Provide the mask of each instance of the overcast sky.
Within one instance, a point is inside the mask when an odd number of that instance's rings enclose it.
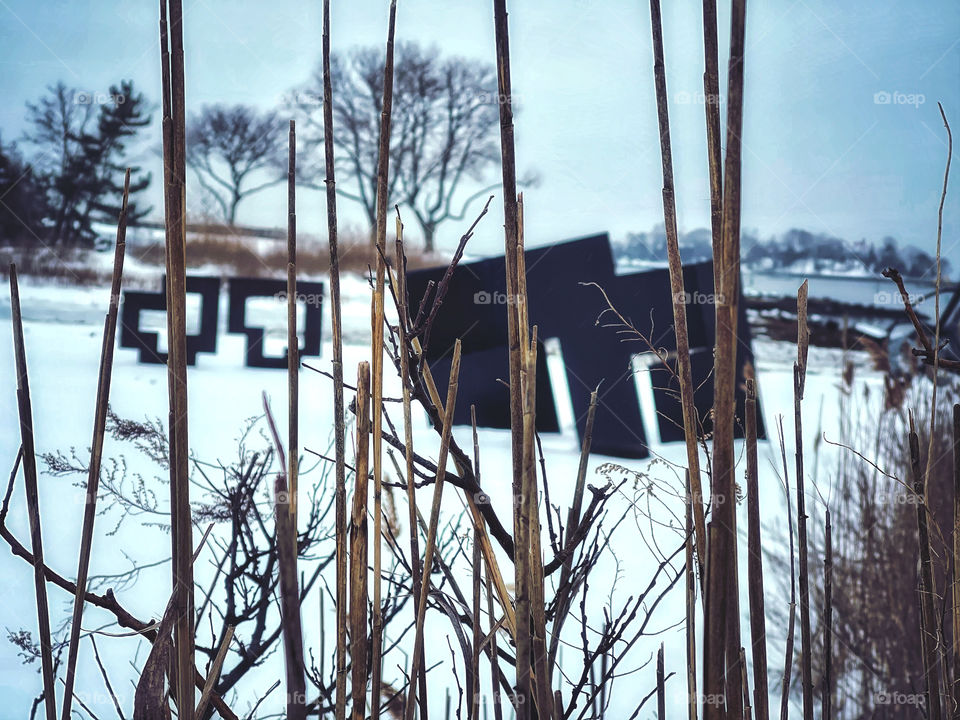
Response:
[[[960,135],[960,4],[954,0],[841,2],[830,0],[754,0],[748,4],[744,147],[743,226],[764,236],[797,227],[853,240],[889,236],[932,249],[946,152],[945,132],[935,104],[939,99]],[[526,194],[526,235],[531,245],[607,230],[616,238],[663,221],[648,4],[640,0],[531,0],[509,4],[519,169],[537,171],[543,182]],[[112,82],[131,77],[158,106],[160,93],[156,3],[137,0],[0,0],[0,131],[5,142],[19,138],[24,128],[24,105],[57,80],[90,92],[106,92]],[[285,93],[306,81],[320,56],[320,0],[184,0],[188,112],[212,101],[274,107]],[[702,31],[699,0],[669,0],[664,3],[665,47],[681,231],[706,226],[709,219],[702,84]],[[437,45],[442,52],[494,62],[492,2],[399,0],[397,38]],[[333,49],[384,43],[388,3],[384,0],[333,1]],[[239,222],[281,227],[285,221],[283,190],[277,189],[241,205]],[[945,255],[960,261],[960,190],[954,185],[944,224]],[[480,228],[473,249],[491,253],[502,247],[500,197]],[[322,232],[325,209],[323,194],[302,190],[299,216],[303,230]],[[144,147],[141,159],[157,179],[151,197],[159,212],[159,164],[154,150]],[[362,226],[357,207],[342,199],[339,208],[344,223]],[[464,228],[454,224],[441,227],[439,245],[450,248]],[[730,17],[721,2],[721,66]]]

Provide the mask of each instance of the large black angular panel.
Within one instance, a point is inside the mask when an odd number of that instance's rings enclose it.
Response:
[[[246,363],[247,367],[270,368],[286,368],[288,364],[288,351],[277,357],[263,356],[264,328],[247,325],[246,319],[246,301],[252,297],[274,297],[280,302],[285,302],[286,297],[287,281],[257,278],[234,278],[229,281],[229,305],[228,332],[246,335]],[[305,298],[304,344],[299,353],[301,357],[320,356],[321,346],[323,284],[319,282],[297,281],[298,298]]]
[[[599,384],[598,403],[592,446],[595,453],[640,458],[649,456],[630,359],[634,354],[651,350],[640,340],[625,342],[614,326],[618,320],[609,311],[599,289],[584,283],[595,283],[606,292],[613,306],[640,331],[654,348],[675,353],[672,296],[667,268],[617,276],[607,234],[603,234],[525,251],[530,324],[537,325],[540,339],[559,339],[578,432],[583,435],[590,393]],[[508,361],[504,258],[498,257],[458,266],[423,350],[439,385],[446,387],[450,348],[458,337],[463,341],[463,363],[455,421],[466,424],[470,404],[477,404],[479,424],[491,427],[509,426],[509,397],[502,383],[490,384],[491,378],[506,378]],[[699,387],[694,398],[700,416],[707,419],[712,403],[712,365],[715,324],[712,262],[688,265],[684,269],[688,329],[695,382]],[[654,394],[661,440],[667,442],[683,439],[680,403],[665,366],[652,367],[655,387]],[[737,407],[742,418],[744,367],[753,361],[749,328],[741,305],[739,328]],[[548,374],[538,369],[537,428],[544,433],[556,429],[556,413],[543,408],[553,402]],[[408,284],[412,307],[418,307],[429,282],[440,283],[445,267],[409,273]]]
[[[146,364],[166,364],[168,354],[158,351],[158,334],[140,330],[140,314],[142,310],[153,310],[166,311],[166,293],[162,290],[158,292],[125,291],[121,316],[120,347],[139,349],[139,362]],[[201,299],[201,315],[199,332],[195,335],[187,335],[187,365],[196,365],[197,354],[201,352],[216,353],[218,305],[220,279],[212,277],[187,276],[185,292],[199,294]],[[165,287],[166,279],[164,275],[160,286]]]
[[[508,356],[501,347],[462,352],[458,398],[454,411],[454,425],[471,425],[471,404],[476,407],[477,426],[502,429],[510,427],[509,394],[507,383],[509,379],[509,365]],[[556,432],[560,430],[552,389],[549,382],[545,348],[538,340],[537,372],[536,425],[539,432]],[[450,353],[428,362],[433,376],[439,387],[446,388],[451,364]],[[462,392],[469,382],[469,398]]]

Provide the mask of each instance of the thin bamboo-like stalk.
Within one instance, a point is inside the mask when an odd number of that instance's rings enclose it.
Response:
[[[472,566],[472,632],[472,669],[469,695],[468,720],[479,720],[480,694],[480,664],[482,635],[480,623],[481,608],[482,561],[481,546],[479,540],[479,531],[474,527]],[[471,421],[473,438],[474,460],[474,471],[479,483],[480,473],[480,459],[475,407],[471,404]]]
[[[497,558],[485,526],[482,514],[477,506],[476,498],[468,492],[464,494],[474,527],[480,530],[482,550],[487,571],[490,575],[499,601],[504,613],[504,625],[512,637],[516,638],[516,620],[511,599],[502,575]],[[426,387],[429,398],[440,413],[444,414],[444,407],[428,364],[423,363],[423,381]],[[419,342],[416,338],[411,338],[411,345],[418,358],[422,359],[422,349]],[[459,473],[463,471],[454,457],[454,463]]]
[[[677,354],[677,374],[679,381],[682,413],[693,506],[697,564],[699,577],[704,581],[703,564],[706,553],[706,536],[699,452],[697,441],[697,421],[687,325],[686,299],[681,258],[679,250],[668,102],[665,71],[660,0],[650,0],[650,7],[654,57],[654,71],[663,178],[662,195]]]
[[[279,597],[286,683],[286,707],[288,720],[303,720],[306,716],[305,659],[300,611],[300,594],[297,570],[298,548],[297,532],[293,514],[289,507],[291,497],[288,481],[288,466],[278,431],[264,391],[263,398],[264,410],[274,441],[281,469],[275,478],[274,489],[274,513],[279,582]]]
[[[163,74],[163,118],[164,194],[166,229],[166,265],[167,289],[169,428],[172,560],[172,578],[176,620],[174,631],[176,658],[176,703],[181,710],[195,708],[194,665],[194,632],[192,515],[190,506],[189,477],[186,330],[185,186],[186,165],[184,56],[182,0],[161,0],[161,50],[165,67]],[[166,10],[169,9],[169,39],[166,24]]]
[[[953,483],[954,497],[952,579],[951,587],[952,603],[952,631],[953,635],[952,654],[952,696],[956,713],[960,708],[960,569],[957,564],[960,560],[960,404],[954,404],[953,409]]]
[[[581,516],[583,498],[598,397],[598,389],[591,392],[585,424],[574,494],[567,516],[567,521],[564,533],[564,547],[571,541],[578,528]],[[551,631],[551,640],[549,654],[549,667],[555,667],[562,628],[569,610],[572,598],[569,593],[558,599],[558,607],[554,614],[554,621]],[[568,588],[573,562],[572,557],[567,557],[563,564],[558,588]],[[557,705],[558,713],[561,705]]]
[[[721,288],[720,275],[721,266],[717,263],[717,259],[724,257],[722,239],[723,186],[721,154],[721,134],[719,80],[719,61],[717,7],[716,0],[703,0],[702,7],[705,70],[703,78],[708,164],[708,172],[710,191],[711,224],[714,260],[714,292],[719,293]]]
[[[721,718],[722,710],[718,704],[709,702],[710,698],[725,696],[729,715],[738,719],[741,714],[739,656],[740,639],[734,632],[739,626],[739,607],[735,560],[737,541],[735,503],[735,465],[734,442],[737,340],[737,311],[739,299],[741,174],[741,143],[743,123],[745,28],[746,0],[734,0],[732,4],[728,85],[727,136],[723,180],[723,209],[719,248],[714,247],[715,276],[717,280],[714,385],[714,430],[711,502],[716,539],[708,548],[708,588],[705,614],[704,681],[703,717],[707,720]]]
[[[492,585],[489,573],[486,578],[486,589],[488,613],[491,626],[489,639],[490,647],[491,682],[494,720],[503,720],[502,706],[500,701],[501,695],[499,690],[498,679],[500,675],[497,641],[497,629],[495,621]]]
[[[369,401],[370,365],[364,361],[358,365],[356,404],[356,469],[350,532],[350,623],[352,682],[352,704],[351,717],[355,720],[364,720],[366,716],[366,689],[368,673],[367,640],[367,542],[367,517],[369,461],[370,415]]]
[[[748,589],[751,631],[751,652],[753,660],[754,690],[754,707],[757,720],[768,720],[769,715],[763,569],[758,480],[757,421],[757,403],[755,379],[746,378],[745,420],[748,533]]]
[[[832,618],[833,614],[832,595],[832,583],[833,559],[831,514],[828,506],[825,512],[825,546],[824,569],[824,617],[823,676],[821,692],[821,720],[832,720],[832,694],[833,690],[832,659]]]
[[[533,326],[529,345],[525,347],[524,408],[524,490],[521,502],[528,519],[527,536],[529,543],[528,563],[531,628],[532,671],[537,700],[537,717],[543,720],[554,718],[553,699],[547,658],[544,581],[538,505],[537,501],[539,494],[537,479],[535,414],[536,394],[537,326]],[[525,307],[527,298],[525,283],[521,277],[519,298]],[[526,325],[527,318],[523,312],[522,322]]]
[[[778,432],[785,490],[785,499],[787,508],[790,572],[790,597],[788,623],[785,649],[784,666],[781,687],[780,720],[788,720],[790,683],[791,679],[795,637],[796,601],[796,574],[794,536],[792,507],[789,489],[789,481],[782,418],[779,419]]]
[[[288,168],[287,185],[288,195],[287,260],[287,347],[288,369],[288,448],[289,490],[290,496],[289,511],[293,518],[293,526],[296,530],[298,494],[299,454],[298,432],[299,424],[299,343],[297,335],[297,241],[296,218],[296,138],[295,121],[291,119],[289,123],[288,146]]]
[[[938,661],[938,649],[940,635],[934,601],[935,590],[927,514],[928,510],[928,495],[919,447],[919,440],[911,413],[908,444],[916,498],[920,571],[920,600],[921,634],[923,654],[924,675],[927,691],[927,704],[930,720],[941,720],[942,716]]]
[[[807,303],[808,283],[805,279],[798,291],[798,320],[797,361],[794,367],[794,411],[797,500],[798,552],[799,589],[800,593],[801,669],[801,684],[804,720],[813,720],[812,646],[809,595],[808,549],[805,504],[805,488],[801,405],[804,393],[809,337],[809,330],[807,322]]]
[[[44,692],[44,707],[47,720],[56,720],[55,674],[52,651],[48,601],[46,589],[38,484],[33,423],[26,355],[16,265],[11,263],[10,268],[11,315],[15,361],[17,376],[17,396],[20,427],[23,472],[33,557],[34,579],[38,624],[38,642],[41,659],[41,670]]]
[[[345,470],[346,464],[345,445],[344,393],[342,335],[342,316],[339,263],[337,207],[335,180],[335,152],[333,132],[333,106],[330,61],[330,0],[323,1],[322,61],[323,91],[323,118],[327,223],[330,264],[330,295],[332,338],[332,361],[334,421],[335,468],[336,603],[335,720],[345,720],[347,663],[346,634],[347,612],[347,535]]]
[[[516,314],[517,282],[517,249],[519,242],[519,213],[517,193],[516,166],[509,41],[506,0],[494,0],[494,17],[500,124],[502,177],[504,209],[506,291],[511,302],[506,303],[508,323],[509,373],[513,494],[516,499],[521,495],[522,477],[522,455],[523,399],[521,391],[522,351],[518,319]],[[518,710],[518,720],[525,720],[530,703],[523,702]],[[514,533],[517,534],[517,513],[515,512]],[[526,632],[526,628],[518,628],[518,632]]]
[[[458,386],[461,357],[461,343],[459,339],[455,343],[452,359],[444,415],[434,488],[433,499],[424,555],[421,591],[415,627],[415,636],[410,677],[414,678],[421,671],[418,667],[423,650],[423,637],[425,613],[430,586],[430,576],[435,550],[443,488],[453,422],[453,415]],[[416,703],[417,684],[411,681],[404,713],[405,720],[413,720],[414,710]],[[416,562],[418,558],[412,558],[412,562]]]
[[[97,504],[103,445],[113,366],[113,360],[124,256],[130,177],[130,169],[126,169],[121,207],[118,222],[109,307],[105,320],[97,389],[91,456],[85,493],[85,502],[77,576],[77,586],[71,623],[67,664],[65,673],[63,703],[61,710],[61,720],[69,720],[78,654],[81,628]]]
[[[419,536],[417,526],[416,481],[414,462],[410,376],[410,365],[408,351],[409,303],[407,295],[403,240],[403,225],[398,211],[396,218],[396,247],[395,262],[396,270],[393,280],[397,296],[400,300],[398,304],[398,325],[400,356],[400,370],[402,385],[406,489],[408,504],[408,519],[410,539],[411,575],[411,583],[415,618],[419,611],[421,579]],[[422,651],[419,663],[420,671],[416,679],[420,701],[421,720],[426,720],[428,715],[426,670]]]
[[[750,695],[746,662],[745,649],[741,647],[739,653],[740,658],[739,665],[741,670],[742,692],[743,716],[744,720],[751,720],[752,716],[750,701]]]
[[[234,635],[234,626],[228,625],[222,641],[208,673],[194,716],[198,720],[202,720],[206,711],[207,706],[213,694],[215,686],[219,678],[229,647]]]
[[[666,700],[664,670],[664,647],[662,642],[657,652],[657,664],[656,668],[657,680],[657,714],[658,720],[665,720],[666,716],[666,712],[665,708]]]
[[[377,253],[375,286],[373,295],[371,344],[372,352],[372,420],[373,438],[372,455],[374,495],[373,590],[373,612],[371,634],[372,651],[371,664],[371,720],[379,720],[382,654],[381,565],[381,541],[382,511],[381,504],[382,482],[383,349],[384,341],[384,301],[389,159],[394,70],[394,43],[396,19],[396,0],[391,0],[383,80],[383,93],[379,133],[376,208],[376,241]]]
[[[687,682],[687,692],[688,720],[697,720],[698,707],[696,661],[697,657],[696,648],[696,592],[697,584],[694,553],[692,506],[692,495],[690,489],[688,474],[686,483],[685,522],[686,541],[685,554],[685,619]]]

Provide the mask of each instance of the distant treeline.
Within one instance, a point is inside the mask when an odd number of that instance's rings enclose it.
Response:
[[[754,270],[832,274],[878,274],[888,267],[895,267],[906,277],[936,277],[936,260],[934,256],[912,245],[899,245],[896,239],[887,236],[877,244],[863,239],[851,242],[828,235],[797,229],[792,229],[780,235],[764,239],[745,231],[741,241],[744,267]],[[618,246],[622,258],[645,262],[667,263],[665,232],[661,224],[649,232],[632,233]],[[712,258],[711,231],[701,228],[680,235],[681,256],[684,262],[697,262]],[[951,276],[950,262],[942,259],[942,272],[944,276]]]

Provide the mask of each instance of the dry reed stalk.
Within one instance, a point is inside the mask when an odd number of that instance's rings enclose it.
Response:
[[[105,320],[98,379],[91,456],[85,493],[85,502],[77,576],[77,588],[72,615],[67,664],[65,673],[63,703],[61,710],[61,720],[70,720],[70,711],[73,692],[89,566],[97,504],[107,410],[109,402],[117,321],[125,250],[125,241],[130,178],[130,169],[126,169],[121,207],[118,221],[109,307]]]
[[[356,443],[355,484],[350,531],[350,607],[349,611],[352,673],[352,702],[351,717],[355,720],[364,720],[366,716],[366,690],[368,670],[367,643],[367,516],[369,465],[370,413],[369,403],[370,365],[365,360],[358,365],[356,404]]]
[[[472,669],[468,713],[468,720],[479,720],[480,694],[480,663],[482,635],[480,622],[481,612],[482,559],[478,529],[474,528],[472,566],[473,575],[472,594]],[[473,440],[474,460],[474,472],[479,484],[480,481],[480,459],[475,406],[471,404],[471,420]]]
[[[686,298],[678,238],[674,179],[664,57],[660,0],[650,0],[651,25],[653,37],[654,69],[663,181],[662,195],[677,353],[677,365],[690,485],[692,491],[697,564],[699,577],[704,581],[703,564],[706,555],[706,536],[699,452],[697,441],[697,421],[687,325]]]
[[[787,511],[790,566],[790,599],[784,663],[781,687],[780,720],[788,720],[789,702],[789,692],[792,670],[796,612],[796,590],[794,538],[792,509],[789,488],[789,478],[787,466],[786,451],[781,416],[778,426],[778,432],[781,455]]]
[[[525,361],[526,349],[526,326],[521,317],[522,310],[516,302],[516,309],[508,304],[508,310],[516,332],[520,359],[519,383],[510,383],[511,405],[511,426],[516,437],[519,429],[520,445],[520,485],[514,484],[513,503],[515,552],[514,565],[515,582],[514,586],[517,629],[515,658],[516,662],[517,720],[527,720],[532,712],[528,709],[534,701],[531,665],[532,651],[531,647],[530,550],[530,516],[526,504],[526,472],[527,453],[525,420],[527,409],[525,404],[524,381],[527,369]],[[516,242],[512,267],[515,277],[507,279],[507,289],[513,298],[519,298],[518,279],[521,275],[517,266],[521,227],[519,200],[516,207]],[[513,400],[515,394],[520,399],[521,422],[515,423],[513,417]],[[511,372],[512,376],[513,353],[511,344]]]
[[[380,693],[382,662],[381,557],[382,510],[381,505],[382,483],[383,348],[384,342],[384,300],[389,158],[394,69],[394,45],[396,18],[396,0],[391,0],[383,80],[382,110],[380,119],[376,194],[376,233],[375,238],[377,250],[376,277],[372,310],[371,346],[372,352],[372,405],[374,505],[373,583],[371,683],[371,720],[380,720]]]
[[[711,216],[711,224],[714,259],[714,292],[719,293],[721,288],[720,275],[720,268],[715,259],[723,257],[722,222],[723,200],[722,188],[721,131],[720,113],[718,29],[716,0],[703,0],[702,7],[705,69],[703,79],[706,127]]]
[[[53,661],[48,603],[44,567],[41,520],[39,506],[38,476],[36,462],[33,422],[16,265],[11,263],[9,277],[11,297],[11,313],[15,362],[17,375],[17,397],[20,426],[22,462],[33,558],[35,591],[38,622],[38,642],[41,659],[41,670],[44,692],[44,707],[47,720],[56,720],[55,671]]]
[[[194,631],[192,518],[189,490],[189,474],[186,333],[185,184],[186,170],[183,17],[181,0],[161,0],[161,49],[164,65],[169,64],[169,70],[163,73],[163,118],[164,194],[166,229],[166,262],[167,290],[169,421],[172,566],[176,621],[174,630],[176,661],[176,702],[183,713],[195,707],[194,666]],[[168,39],[166,8],[169,2],[169,35]]]
[[[723,207],[719,249],[714,247],[717,284],[716,329],[714,380],[714,430],[711,504],[717,539],[709,544],[707,606],[705,610],[704,697],[703,713],[705,720],[721,717],[722,710],[717,703],[706,702],[711,698],[726,696],[727,713],[738,719],[741,714],[739,656],[739,608],[735,560],[737,541],[735,503],[735,465],[734,444],[737,338],[737,310],[739,297],[740,249],[741,140],[742,136],[745,34],[745,0],[734,0],[732,4],[728,86],[727,137],[723,179]]]
[[[517,194],[516,164],[509,43],[506,0],[494,0],[495,45],[496,49],[500,124],[502,177],[504,208],[506,292],[511,299],[517,299],[517,249],[519,241],[519,212]],[[515,498],[520,496],[522,481],[522,448],[523,398],[521,390],[522,350],[519,325],[515,307],[517,303],[508,302],[506,306],[508,318],[509,373],[513,492]],[[525,705],[517,719],[523,720]],[[518,529],[515,519],[514,528],[515,535]]]
[[[333,133],[332,90],[330,63],[330,0],[323,1],[322,61],[323,93],[323,117],[327,222],[330,263],[330,297],[332,336],[332,368],[334,400],[335,490],[336,582],[336,665],[335,720],[345,720],[347,663],[346,636],[347,593],[346,502],[345,469],[346,464],[345,447],[344,396],[342,334],[342,316],[338,238],[337,201],[335,182],[335,153]]]
[[[503,720],[498,681],[500,674],[497,641],[497,625],[495,621],[492,586],[489,573],[486,577],[486,590],[488,614],[491,628],[489,636],[490,648],[491,682],[494,716],[494,720]]]
[[[295,122],[292,118],[289,122],[287,187],[288,193],[287,256],[287,347],[288,369],[288,427],[289,511],[293,519],[293,527],[296,531],[298,493],[299,455],[298,433],[299,383],[299,343],[297,335],[297,241],[296,218],[296,139]]]
[[[769,715],[763,569],[758,480],[757,417],[756,387],[754,378],[746,378],[745,418],[748,533],[748,587],[754,683],[754,707],[757,720],[768,720]]]
[[[911,412],[908,441],[910,461],[914,482],[913,488],[916,496],[920,574],[921,633],[923,654],[924,676],[927,692],[927,704],[930,720],[940,720],[942,716],[938,663],[938,648],[940,644],[940,635],[934,601],[935,591],[928,522],[928,496],[919,445],[919,440]]]
[[[219,678],[231,642],[234,634],[235,627],[228,624],[222,641],[208,673],[194,716],[198,720],[203,718],[217,682]]]
[[[800,599],[801,661],[801,683],[804,720],[813,720],[812,646],[809,595],[808,548],[805,505],[805,488],[801,405],[804,394],[809,338],[807,314],[808,283],[806,279],[799,288],[797,299],[798,316],[797,361],[794,366],[794,417],[797,496],[798,563]]]
[[[688,475],[686,486],[685,517],[685,530],[686,534],[685,551],[685,617],[688,720],[697,720],[698,707],[696,665],[696,612],[695,608],[697,583],[695,565],[693,541],[692,496],[690,491]]]
[[[832,581],[833,561],[831,516],[829,506],[825,512],[825,546],[824,569],[824,642],[823,675],[821,693],[822,704],[821,709],[821,720],[830,720],[832,716],[832,619],[833,612],[832,597]]]
[[[952,696],[954,704],[954,714],[960,709],[960,592],[958,592],[960,580],[958,565],[960,561],[960,404],[954,404],[953,409],[953,468],[954,490],[954,510],[952,574],[951,592],[952,598],[952,630],[953,634],[952,655]]]
[[[499,601],[504,612],[504,625],[512,637],[516,638],[516,620],[511,599],[502,575],[496,555],[485,526],[482,514],[477,505],[476,500],[470,493],[464,493],[473,524],[480,532],[482,550],[487,571],[490,575]],[[428,364],[423,363],[423,381],[426,387],[428,395],[431,401],[441,415],[445,414],[445,407],[440,398],[439,393]],[[411,345],[418,358],[422,359],[422,348],[417,338],[411,338]],[[463,471],[454,457],[454,463],[458,473]]]
[[[657,684],[657,716],[658,720],[665,720],[666,716],[665,705],[666,696],[665,691],[664,666],[664,647],[662,642],[657,652],[657,664],[656,668]]]
[[[524,401],[524,492],[521,500],[527,519],[527,539],[529,543],[527,570],[529,574],[529,593],[532,635],[530,648],[533,655],[531,671],[537,699],[537,717],[543,720],[550,720],[555,716],[547,656],[544,581],[538,505],[537,499],[539,495],[537,479],[535,411],[536,405],[536,386],[537,326],[533,326],[529,345],[525,346]],[[524,279],[520,276],[520,298],[526,306],[526,289]],[[524,311],[522,321],[526,325],[527,319]]]
[[[424,553],[421,590],[416,620],[414,647],[410,677],[414,678],[420,671],[418,666],[423,652],[423,637],[425,613],[430,586],[430,576],[435,552],[443,487],[453,422],[453,415],[458,386],[461,356],[461,342],[458,338],[454,346],[441,436],[431,513]],[[407,701],[404,712],[405,720],[412,720],[416,703],[417,683],[411,682]],[[417,562],[418,558],[412,558],[411,562]]]
[[[264,391],[263,398],[264,411],[274,442],[281,470],[275,478],[274,489],[274,513],[279,582],[279,600],[284,653],[284,665],[286,680],[286,707],[288,720],[303,720],[306,716],[305,659],[300,611],[300,594],[297,570],[298,548],[297,530],[294,515],[289,507],[292,500],[288,480],[288,466],[278,430]]]
[[[568,513],[563,546],[569,544],[575,535],[580,523],[586,475],[591,447],[598,396],[598,388],[591,392],[585,424],[574,494]],[[571,593],[558,598],[558,606],[554,616],[548,662],[550,667],[555,667],[562,629],[571,604]],[[572,570],[572,557],[567,557],[563,564],[558,588],[567,588]]]
[[[421,577],[419,541],[417,526],[416,481],[414,462],[409,356],[407,352],[408,343],[407,338],[410,319],[407,294],[403,244],[403,225],[398,211],[396,218],[396,246],[395,263],[396,271],[392,278],[397,296],[400,300],[398,304],[398,323],[400,366],[402,386],[405,463],[405,474],[408,505],[408,519],[410,539],[411,575],[411,583],[415,618],[419,611]],[[421,700],[421,720],[425,720],[428,716],[427,701],[426,670],[422,651],[419,663],[420,671],[416,680]]]
[[[752,716],[750,701],[750,694],[748,680],[745,650],[742,646],[739,652],[739,665],[741,670],[742,690],[742,698],[743,710],[742,715],[745,720],[751,720]]]

